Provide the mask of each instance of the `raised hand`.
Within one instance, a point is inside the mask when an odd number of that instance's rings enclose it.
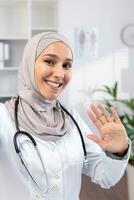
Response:
[[[99,103],[97,107],[94,103],[93,105],[92,103],[91,108],[88,112],[88,115],[89,117],[100,132],[100,137],[98,137],[94,135],[88,135],[87,137],[95,142],[100,145],[101,148],[108,151],[112,153],[117,153],[122,156],[128,147],[128,139],[127,134],[125,128],[121,122],[119,116],[116,111],[114,107],[111,107],[111,114],[112,114],[111,118],[109,114],[101,103]]]

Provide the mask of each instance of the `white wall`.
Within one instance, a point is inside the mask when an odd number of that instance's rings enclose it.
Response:
[[[81,95],[81,89],[86,91],[93,88],[95,85],[100,86],[104,84],[111,85],[115,80],[119,81],[120,94],[122,98],[130,97],[128,96],[134,97],[133,83],[133,79],[132,70],[134,71],[134,49],[128,49],[122,42],[120,38],[120,34],[123,27],[124,26],[129,23],[134,23],[134,0],[59,0],[59,31],[68,37],[68,38],[72,44],[75,53],[75,28],[87,27],[92,29],[95,27],[97,27],[99,31],[99,51],[98,58],[95,60],[90,62],[80,61],[75,57],[74,67],[74,71],[72,83],[69,88],[64,94],[68,96],[69,98],[65,103],[73,105],[85,103],[89,100],[86,95]]]
[[[101,43],[101,49],[100,56],[103,56],[114,51],[118,48],[124,47],[120,39],[120,32],[122,27],[128,23],[133,23],[134,21],[134,1],[132,0],[77,0],[59,0],[59,30],[69,37],[73,43],[74,37],[73,38],[74,32],[74,28],[77,27],[87,27],[92,28],[96,26],[100,29],[101,35],[100,41]]]

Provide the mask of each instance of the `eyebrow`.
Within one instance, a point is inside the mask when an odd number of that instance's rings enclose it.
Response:
[[[52,57],[57,59],[59,57],[57,55],[53,54],[44,54],[43,57],[48,56]],[[71,62],[74,61],[70,58],[69,58],[64,59]]]

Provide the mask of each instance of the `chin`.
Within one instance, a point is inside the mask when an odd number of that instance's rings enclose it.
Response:
[[[41,95],[47,100],[51,100],[49,101],[57,99],[59,96],[60,95],[53,95],[47,96],[43,94]]]
[[[57,92],[45,90],[40,91],[40,93],[45,99],[49,100],[53,100],[58,99],[60,95],[63,90],[64,89],[57,91]]]

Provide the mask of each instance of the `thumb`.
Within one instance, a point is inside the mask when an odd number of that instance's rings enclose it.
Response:
[[[87,135],[87,138],[93,141],[98,144],[100,139],[96,136],[94,135]]]

